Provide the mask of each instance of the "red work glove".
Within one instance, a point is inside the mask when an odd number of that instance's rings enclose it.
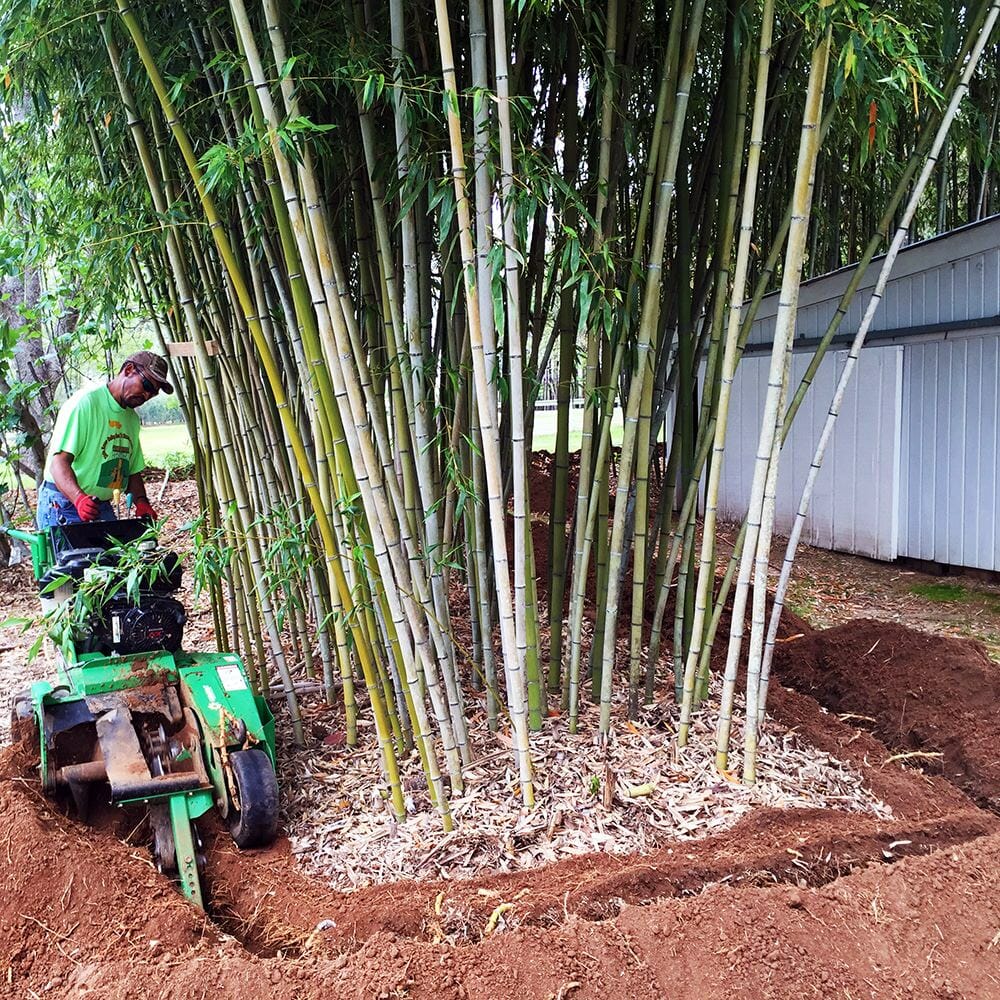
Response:
[[[78,514],[83,522],[97,521],[100,515],[99,503],[97,499],[83,492],[81,492],[73,502]]]
[[[144,498],[135,500],[134,507],[134,513],[137,518],[148,518],[155,521],[157,515],[147,499]]]

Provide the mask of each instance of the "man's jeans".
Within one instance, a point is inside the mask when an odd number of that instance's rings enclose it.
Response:
[[[51,482],[44,481],[38,489],[37,525],[41,530],[60,525],[81,523],[81,519],[73,503]],[[99,501],[99,513],[98,520],[105,521],[117,519],[110,501]]]

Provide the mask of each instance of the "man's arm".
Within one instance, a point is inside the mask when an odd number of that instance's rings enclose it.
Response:
[[[61,493],[74,504],[82,521],[87,522],[97,520],[99,516],[99,506],[97,501],[83,491],[79,484],[72,467],[73,454],[65,451],[60,451],[51,456],[50,463],[50,468],[54,483]]]
[[[78,482],[72,467],[73,454],[66,451],[60,451],[51,456],[50,467],[54,483],[61,493],[74,504],[78,497],[83,491]]]

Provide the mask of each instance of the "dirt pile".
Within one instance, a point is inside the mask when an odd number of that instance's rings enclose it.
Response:
[[[984,812],[904,828],[858,817],[853,831],[835,829],[840,814],[760,813],[722,837],[640,859],[581,858],[546,870],[454,885],[407,883],[343,897],[296,873],[280,850],[240,855],[209,838],[209,881],[220,911],[213,921],[193,910],[151,866],[144,851],[67,819],[52,808],[22,775],[8,776],[0,793],[0,870],[7,890],[0,905],[0,995],[13,997],[194,998],[222,995],[236,1000],[310,998],[606,998],[611,990],[623,1000],[673,995],[679,989],[700,997],[852,997],[921,998],[1000,997],[1000,833],[979,837],[996,822]],[[492,933],[486,925],[502,903],[512,903]],[[885,864],[909,849],[933,853]]]
[[[997,737],[997,707],[1000,702],[1000,669],[976,642],[930,635],[887,622],[863,620],[808,634],[778,647],[773,668],[781,682],[809,695],[834,712],[851,714],[853,726],[870,725],[881,741],[900,752],[918,752],[909,760],[945,777],[994,811],[1000,811],[1000,754]]]

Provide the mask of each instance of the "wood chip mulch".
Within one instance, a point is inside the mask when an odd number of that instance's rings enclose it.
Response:
[[[400,764],[408,814],[401,824],[391,813],[372,727],[362,725],[357,749],[343,746],[343,732],[324,731],[322,719],[330,717],[319,704],[304,707],[313,744],[302,750],[281,753],[284,818],[294,854],[306,869],[328,878],[334,887],[346,890],[407,879],[449,879],[532,868],[589,852],[635,853],[724,831],[755,807],[828,808],[867,813],[888,820],[892,811],[868,791],[858,773],[769,720],[758,754],[758,783],[750,788],[739,781],[742,740],[741,704],[734,719],[731,761],[737,773],[722,775],[715,766],[714,720],[717,716],[718,684],[702,714],[694,719],[687,748],[677,751],[674,736],[678,713],[672,703],[647,707],[638,723],[626,721],[623,703],[615,706],[619,720],[606,747],[597,745],[598,707],[582,705],[579,732],[571,736],[564,718],[546,718],[542,733],[532,734],[536,805],[530,810],[523,808],[508,730],[491,735],[480,712],[469,729],[475,758],[466,771],[466,790],[450,800],[455,829],[446,835],[429,798],[416,753]]]

